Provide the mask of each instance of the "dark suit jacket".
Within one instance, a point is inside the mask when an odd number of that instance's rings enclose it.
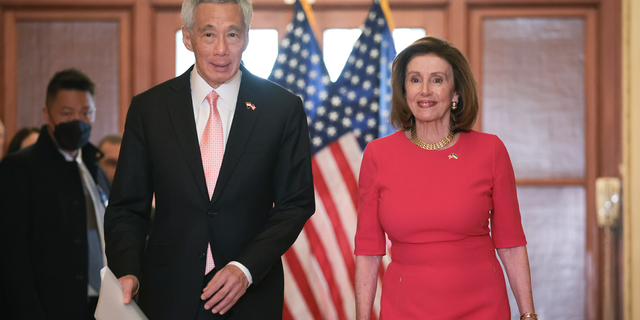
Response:
[[[190,70],[133,98],[127,117],[120,156],[105,220],[106,247],[110,267],[118,277],[130,274],[140,279],[139,305],[150,319],[194,319],[202,293],[207,243],[211,243],[216,272],[230,261],[238,261],[249,269],[253,278],[253,283],[232,309],[237,319],[281,319],[283,303],[283,273],[281,256],[293,243],[307,220],[315,210],[308,130],[301,99],[277,85],[253,75],[242,67],[243,74],[236,108],[217,184],[211,202],[208,195],[195,125],[190,86]],[[152,193],[156,196],[155,216],[146,242]],[[255,110],[246,107],[247,101],[256,106]]]
[[[57,148],[44,125],[37,143],[5,158],[0,162],[0,247],[2,259],[0,266],[0,285],[5,305],[2,317],[8,319],[84,319],[87,305],[87,280],[88,258],[86,207],[81,177],[76,162],[67,162]],[[95,146],[88,144],[82,149],[83,160],[96,182],[105,193],[109,193],[109,182],[104,172],[99,167],[97,161],[102,155]]]

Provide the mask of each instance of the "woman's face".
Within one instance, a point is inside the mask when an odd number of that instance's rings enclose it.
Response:
[[[452,101],[458,102],[459,96],[454,91],[454,82],[452,69],[449,63],[445,60],[433,54],[427,54],[412,58],[407,66],[405,81],[406,101],[417,122],[427,123],[441,121],[448,125],[451,105]]]

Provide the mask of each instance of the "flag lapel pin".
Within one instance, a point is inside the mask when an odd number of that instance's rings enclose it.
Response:
[[[459,158],[457,154],[453,153],[451,153],[448,157],[449,160],[453,159],[456,160]]]
[[[249,109],[255,110],[256,108],[256,106],[250,102],[246,102],[246,106],[248,110]]]

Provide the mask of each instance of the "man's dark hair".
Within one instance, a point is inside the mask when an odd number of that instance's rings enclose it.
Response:
[[[47,87],[46,102],[47,109],[48,107],[49,109],[56,99],[57,95],[60,90],[71,90],[84,91],[89,92],[93,97],[95,88],[95,84],[85,73],[73,68],[72,69],[68,69],[57,72],[50,81]]]

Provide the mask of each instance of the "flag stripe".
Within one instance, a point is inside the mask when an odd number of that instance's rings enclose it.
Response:
[[[344,153],[339,143],[333,143],[329,145],[329,147],[336,163],[337,163],[341,176],[342,180],[346,185],[353,202],[356,212],[358,208],[358,191],[357,182],[352,170],[351,169]]]
[[[312,251],[323,273],[325,279],[329,287],[331,297],[338,315],[338,319],[347,319],[343,306],[340,293],[336,282],[326,253],[322,243],[313,224],[313,221],[309,220],[304,227]]]
[[[303,296],[307,306],[311,313],[315,319],[322,319],[320,310],[317,305],[311,289],[307,280],[305,276],[305,272],[297,256],[294,251],[290,249],[285,254],[286,259],[287,263],[296,282],[302,296]]]
[[[303,231],[294,245],[293,249],[301,263],[301,265],[304,269],[306,278],[313,292],[316,302],[319,307],[323,317],[322,319],[337,319],[337,314],[329,293],[329,286],[325,280],[321,268],[313,255],[306,232],[303,229]],[[321,203],[318,203],[318,212],[311,218],[317,221],[318,217],[322,216],[322,208]],[[310,317],[297,317],[297,319],[306,319]],[[316,226],[315,221],[313,226]],[[329,255],[330,257],[335,255]]]
[[[328,189],[325,181],[321,174],[321,173],[315,158],[312,159],[312,164],[314,175],[314,184],[328,215],[331,220],[336,238],[338,242],[342,256],[349,271],[350,278],[353,284],[355,281],[355,263],[350,245],[340,219],[337,209]]]
[[[285,301],[283,307],[283,320],[295,320],[289,310],[287,303],[287,301]]]
[[[329,148],[325,148],[317,153],[314,157],[319,168],[318,172],[322,176],[317,178],[325,181],[329,195],[333,202],[338,213],[339,220],[344,230],[346,239],[348,243],[350,253],[353,253],[355,235],[357,219],[357,211],[350,195],[353,191],[349,189],[342,176],[339,168]],[[336,253],[341,252],[336,250]]]
[[[363,153],[360,148],[358,141],[352,131],[350,133],[342,136],[338,141],[343,151],[343,152],[356,181],[358,181],[360,169]]]
[[[319,200],[316,207],[316,212],[311,219],[322,242],[327,253],[334,253],[332,254],[327,254],[332,269],[341,295],[346,314],[348,315],[352,314],[355,309],[355,300],[353,284],[349,277],[349,273],[344,261],[340,255],[335,253],[341,252],[340,251],[333,229],[331,221],[327,215],[323,204]]]

